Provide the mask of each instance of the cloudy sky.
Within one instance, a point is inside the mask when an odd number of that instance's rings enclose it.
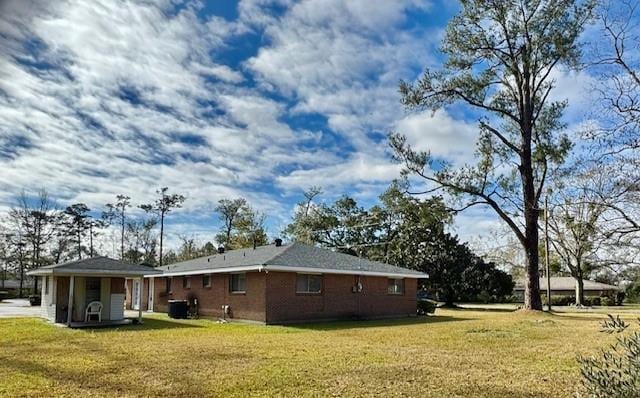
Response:
[[[390,159],[386,135],[393,130],[405,133],[413,143],[459,165],[472,158],[476,123],[463,113],[407,114],[399,104],[398,80],[414,80],[426,66],[438,66],[442,60],[437,50],[443,30],[458,5],[450,1],[389,0],[372,2],[368,0],[254,0],[205,2],[170,0],[127,1],[115,0],[81,1],[10,0],[0,2],[0,209],[9,207],[23,188],[32,191],[44,186],[61,206],[82,201],[97,210],[123,192],[139,204],[150,200],[157,188],[165,186],[188,197],[185,207],[169,219],[169,239],[183,233],[210,240],[219,223],[212,210],[219,198],[243,196],[267,215],[270,235],[274,237],[288,220],[303,190],[314,184],[323,187],[327,202],[346,192],[366,204],[372,203],[398,174],[399,168]],[[497,222],[491,213],[477,209],[458,218],[457,231],[466,239],[489,230]],[[563,93],[578,110],[586,77],[567,73],[557,77]]]

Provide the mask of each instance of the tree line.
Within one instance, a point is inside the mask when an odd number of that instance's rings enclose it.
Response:
[[[193,237],[179,236],[181,244],[177,249],[165,250],[165,221],[169,214],[182,206],[186,199],[183,194],[169,193],[167,186],[156,190],[156,199],[149,203],[143,203],[134,207],[131,197],[124,194],[117,195],[113,202],[105,204],[103,208],[94,210],[84,203],[74,203],[61,208],[44,188],[32,195],[24,190],[9,211],[0,221],[0,260],[2,264],[0,289],[11,274],[18,280],[20,297],[25,290],[26,272],[43,266],[102,255],[110,252],[117,257],[128,262],[159,266],[215,253],[219,245],[229,249],[267,244],[268,240],[264,225],[265,216],[251,207],[246,199],[221,199],[214,210],[219,217],[222,225],[218,234],[214,237],[215,245],[209,241],[200,246]],[[106,250],[104,247],[110,236],[115,250]],[[38,294],[37,277],[34,281],[33,292]]]

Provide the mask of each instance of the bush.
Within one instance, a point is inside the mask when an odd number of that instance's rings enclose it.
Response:
[[[601,302],[601,298],[599,297],[594,297],[590,298],[591,303],[589,304],[592,306],[598,306],[602,305]]]
[[[9,298],[10,296],[8,291],[0,291],[0,302],[4,300]]]
[[[555,295],[557,296],[552,295],[551,298],[551,302],[552,306],[568,306],[574,304],[575,304],[575,298],[574,296],[566,295]]]
[[[609,316],[609,320],[603,322],[603,332],[611,334],[619,334],[616,342],[596,356],[588,357],[578,356],[582,378],[582,384],[588,395],[595,397],[640,397],[640,361],[636,358],[640,350],[640,331],[625,332],[630,325],[618,317]]]
[[[425,314],[434,314],[436,310],[438,304],[434,301],[426,299],[421,299],[417,301],[417,310],[418,314],[424,315]]]
[[[607,296],[603,296],[601,299],[601,302],[603,306],[610,306],[615,304],[615,301],[611,299],[611,298]]]

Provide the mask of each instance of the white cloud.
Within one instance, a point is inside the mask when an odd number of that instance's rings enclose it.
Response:
[[[313,0],[294,4],[276,23],[267,26],[265,32],[270,44],[261,48],[256,56],[246,61],[247,68],[256,74],[263,86],[296,98],[298,102],[295,111],[306,113],[319,113],[326,117],[331,128],[341,134],[360,151],[367,151],[371,144],[368,134],[372,131],[386,132],[401,112],[397,90],[398,80],[403,77],[413,78],[416,72],[428,63],[429,51],[435,40],[425,32],[403,32],[400,26],[406,16],[407,11],[418,6],[424,7],[429,3],[409,1],[394,1],[378,2],[374,8],[368,1],[317,1]]]
[[[288,189],[294,188],[305,189],[311,186],[320,186],[327,189],[338,188],[344,189],[349,186],[358,183],[362,183],[383,182],[388,184],[395,178],[399,177],[400,170],[400,166],[384,158],[376,158],[363,154],[357,154],[346,161],[336,164],[304,170],[297,170],[285,176],[280,176],[277,180],[280,185]]]
[[[476,124],[454,119],[444,111],[426,112],[411,114],[397,122],[396,131],[406,136],[408,142],[415,150],[430,151],[433,156],[450,161],[456,166],[460,166],[473,160],[478,134],[478,129]]]

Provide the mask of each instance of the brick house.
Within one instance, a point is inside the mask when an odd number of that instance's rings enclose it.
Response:
[[[299,243],[282,245],[279,240],[276,244],[244,249],[226,251],[220,250],[217,254],[161,267],[162,274],[147,276],[141,286],[139,280],[128,280],[127,299],[128,308],[167,313],[168,300],[177,299],[197,298],[200,314],[205,316],[255,321],[268,324],[320,320],[414,316],[416,312],[416,299],[417,279],[427,277],[423,273]]]

